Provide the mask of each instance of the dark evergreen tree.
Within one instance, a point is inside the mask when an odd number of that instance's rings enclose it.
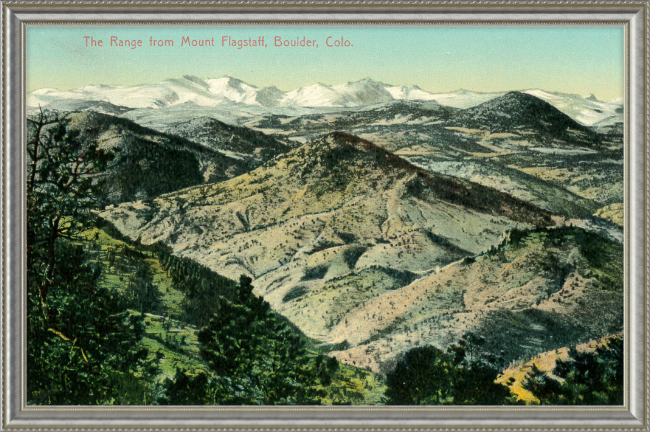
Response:
[[[95,145],[82,142],[79,138],[79,132],[68,129],[69,120],[56,114],[49,114],[41,112],[38,116],[28,119],[27,160],[27,246],[28,288],[38,292],[42,307],[46,307],[46,301],[56,268],[56,243],[61,238],[72,239],[93,216],[91,210],[101,204],[101,175],[110,158]]]
[[[534,366],[522,386],[538,398],[541,405],[624,405],[624,347],[623,338],[619,336],[613,338],[607,343],[592,352],[580,352],[573,348],[569,350],[569,358],[565,360],[558,360],[551,376]]]
[[[230,301],[222,297],[219,299],[218,312],[206,327],[201,330],[198,335],[201,346],[201,355],[216,375],[227,378],[234,391],[233,396],[219,399],[216,403],[249,404],[316,404],[322,394],[321,380],[331,379],[327,372],[336,369],[331,361],[323,365],[323,358],[310,356],[302,337],[281,318],[272,311],[269,304],[261,298],[254,295],[250,278],[242,276],[234,300]],[[319,375],[315,369],[321,368]]]
[[[27,384],[28,404],[72,405],[121,404],[142,404],[147,397],[153,401],[151,379],[157,372],[157,365],[147,361],[148,351],[139,348],[138,343],[144,332],[141,319],[130,314],[118,297],[96,286],[99,270],[86,264],[82,248],[61,243],[55,247],[56,256],[55,260],[56,270],[53,274],[44,314],[38,294],[31,290],[28,295]]]
[[[217,311],[220,304],[219,298],[223,297],[228,300],[234,299],[237,284],[233,281],[214,272],[208,268],[187,258],[173,256],[168,252],[160,252],[159,257],[164,269],[171,278],[175,286],[184,294],[182,319],[187,322],[199,326],[206,326]]]
[[[177,368],[174,380],[166,379],[164,385],[164,393],[159,402],[162,405],[205,405],[210,404],[209,395],[209,391],[210,379],[207,373],[203,372],[195,376],[192,376]]]
[[[479,348],[485,343],[481,337],[468,333],[456,344],[449,347],[446,352],[431,346],[415,348],[407,352],[405,356],[387,376],[387,403],[393,405],[501,405],[515,403],[516,398],[507,387],[495,382],[499,374],[499,359],[482,353]]]
[[[283,318],[272,311],[269,304],[254,294],[250,278],[242,276],[237,284],[192,261],[162,253],[160,257],[164,268],[185,294],[195,300],[209,298],[214,299],[211,303],[196,304],[205,316],[210,312],[212,318],[198,334],[202,357],[210,368],[209,372],[195,376],[177,369],[175,380],[165,380],[163,396],[159,399],[161,404],[175,404],[185,401],[190,404],[252,405],[261,404],[318,404],[339,367],[336,359],[310,353],[307,349],[304,337]]]
[[[162,294],[154,284],[151,270],[148,264],[144,261],[139,261],[135,272],[128,277],[126,293],[128,299],[129,307],[143,313],[152,313],[156,314],[161,312],[162,306]]]
[[[451,357],[437,348],[429,346],[409,350],[393,371],[388,374],[386,395],[388,399],[387,403],[391,405],[433,405],[450,404],[453,400],[453,376],[452,371],[455,367]]]
[[[73,243],[80,231],[92,224],[93,216],[91,210],[101,203],[100,187],[102,171],[110,158],[94,145],[82,142],[77,132],[70,130],[68,118],[43,113],[28,120],[27,249],[27,333],[27,400],[29,404],[45,404],[66,405],[145,403],[153,388],[146,381],[156,373],[156,365],[146,362],[148,352],[137,347],[144,331],[141,321],[128,313],[123,303],[108,291],[98,288],[99,269],[89,265],[81,248]]]

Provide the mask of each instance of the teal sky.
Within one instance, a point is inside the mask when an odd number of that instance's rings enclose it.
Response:
[[[46,87],[63,90],[92,85],[133,85],[156,82],[189,74],[205,79],[230,75],[260,87],[274,85],[285,91],[319,82],[334,85],[369,77],[375,80],[396,85],[415,84],[430,92],[443,92],[462,89],[485,92],[537,88],[546,90],[585,95],[593,93],[603,101],[623,96],[624,64],[624,27],[582,27],[422,26],[400,27],[391,26],[343,27],[177,27],[143,26],[126,27],[92,26],[67,27],[53,26],[28,26],[27,31],[27,92]],[[265,36],[266,48],[250,47],[241,49],[220,46],[222,36],[243,39]],[[275,35],[286,39],[305,38],[317,41],[318,48],[277,48],[272,46]],[[134,49],[108,46],[111,35],[123,39],[141,39],[144,46]],[[180,47],[183,36],[193,39],[215,39],[215,47]],[[349,40],[353,46],[345,48],[325,47],[327,36]],[[150,47],[148,39],[173,39],[175,47]],[[104,40],[104,47],[87,47],[83,36]]]

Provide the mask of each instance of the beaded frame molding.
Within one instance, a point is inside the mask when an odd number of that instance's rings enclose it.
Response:
[[[650,3],[641,1],[325,1],[218,1],[130,0],[78,1],[74,0],[2,1],[2,164],[2,257],[0,268],[2,274],[1,365],[2,429],[43,430],[243,430],[351,430],[368,431],[391,430],[575,430],[648,430],[650,423],[650,298],[648,294],[650,191],[647,184],[650,179],[648,146],[650,110],[649,52]],[[625,404],[621,407],[412,407],[270,407],[153,407],[27,406],[25,394],[25,199],[23,186],[25,177],[25,30],[28,25],[43,24],[64,26],[90,24],[121,25],[307,25],[320,26],[335,25],[619,25],[625,27],[625,243]]]

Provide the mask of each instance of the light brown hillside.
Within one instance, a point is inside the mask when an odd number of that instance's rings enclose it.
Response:
[[[515,228],[553,224],[548,213],[493,189],[427,172],[368,142],[345,134],[333,134],[274,159],[256,170],[221,183],[190,188],[147,201],[140,201],[106,209],[102,214],[125,234],[146,244],[161,241],[171,246],[178,255],[191,258],[230,278],[237,279],[242,273],[253,277],[255,289],[278,311],[293,321],[309,336],[327,341],[363,342],[392,321],[391,312],[382,317],[383,307],[389,308],[396,290],[449,264],[484,251],[502,240],[506,232]],[[465,310],[463,297],[453,286],[446,301],[432,300],[432,307],[446,312],[438,317],[440,340],[450,339],[449,318]],[[405,342],[395,346],[397,350],[411,346],[416,339],[403,327]],[[429,305],[422,300],[424,293],[415,296],[409,313]],[[366,320],[360,311],[366,307],[375,308]]]
[[[595,215],[604,219],[608,220],[621,227],[623,227],[624,221],[624,203],[616,203],[604,207],[596,211]]]
[[[330,342],[348,341],[353,347],[333,354],[342,361],[387,372],[401,353],[420,345],[433,345],[443,349],[458,340],[468,331],[485,336],[489,352],[504,355],[507,361],[530,356],[554,347],[560,347],[620,331],[623,316],[622,271],[622,249],[619,244],[586,234],[579,228],[565,228],[527,235],[521,245],[506,244],[491,254],[479,257],[474,263],[455,263],[399,289],[382,294],[350,311],[329,331]],[[600,242],[599,251],[609,262],[596,267],[586,258],[579,234]]]

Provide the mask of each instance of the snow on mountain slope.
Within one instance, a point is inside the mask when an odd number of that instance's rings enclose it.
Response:
[[[256,105],[260,103],[256,101],[258,89],[257,88],[238,79],[227,76],[217,79],[211,79],[205,81],[208,86],[208,90],[211,94],[218,95],[230,101],[238,103],[242,103],[252,105]]]
[[[593,94],[586,98],[578,95],[543,91],[536,89],[520,91],[533,96],[546,102],[583,125],[588,126],[605,123],[609,126],[622,121],[623,112],[622,99],[617,99],[607,102],[597,100]],[[428,94],[429,100],[434,100],[440,104],[463,109],[471,108],[506,94],[506,92],[488,93],[482,93],[463,90],[453,92],[437,94]]]
[[[160,83],[129,87],[119,86],[115,87],[105,86],[90,86],[68,91],[59,91],[52,89],[45,91],[38,90],[29,94],[27,101],[29,106],[46,106],[52,101],[64,99],[74,99],[104,101],[112,104],[136,109],[145,108],[158,108],[192,102],[197,105],[206,106],[213,106],[228,103],[226,99],[216,94],[211,94],[203,81],[198,82],[191,77],[185,77],[181,79],[170,79]]]
[[[198,106],[216,106],[234,103],[240,103],[250,105],[262,105],[258,99],[260,91],[258,88],[231,77],[207,80],[187,75],[179,79],[169,79],[160,83],[126,87],[122,86],[113,87],[107,86],[90,86],[79,89],[67,91],[60,91],[53,89],[42,89],[28,94],[28,106],[46,106],[54,100],[67,99],[81,99],[109,102],[116,105],[139,109],[144,108],[160,108],[184,104],[189,102]],[[262,99],[271,99],[272,91],[264,89],[262,93]]]
[[[623,108],[622,103],[598,101],[592,94],[588,99],[578,95],[572,94],[557,93],[540,90],[528,90],[523,92],[548,102],[560,111],[566,114],[583,125],[591,126],[608,118],[613,123],[622,121],[623,115]]]
[[[334,89],[324,84],[318,83],[312,85],[285,93],[281,101],[281,105],[288,106],[324,107],[333,107],[340,103],[340,96]]]
[[[446,93],[432,94],[432,100],[434,100],[440,104],[456,108],[467,109],[476,106],[500,96],[506,94],[506,92],[486,93],[474,92],[461,89],[457,91]]]
[[[412,85],[408,86],[386,86],[385,88],[391,95],[394,99],[399,100],[425,100],[423,101],[435,100],[435,95],[425,91],[416,85]]]
[[[386,90],[386,85],[380,82],[377,82],[370,79],[364,79],[356,82],[349,82],[345,84],[332,87],[344,99],[349,101],[347,106],[361,106],[370,105],[387,102],[394,99],[392,95]]]
[[[229,76],[206,80],[187,75],[177,79],[169,79],[159,83],[128,87],[122,86],[88,86],[78,89],[64,91],[48,88],[37,90],[27,95],[28,107],[45,107],[56,101],[87,101],[102,102],[129,109],[156,109],[183,106],[224,108],[241,110],[247,107],[258,107],[270,111],[281,108],[356,108],[387,103],[396,100],[421,101],[434,101],[440,104],[456,108],[467,109],[504,95],[506,92],[481,93],[464,90],[444,93],[430,93],[415,85],[405,86],[395,86],[368,79],[332,86],[320,83],[285,92],[273,87],[260,88]],[[617,99],[607,102],[599,101],[592,95],[587,98],[577,95],[550,92],[535,89],[522,91],[545,101],[583,125],[611,126],[622,121],[623,111],[622,100]],[[68,103],[67,105],[82,106]]]
[[[283,97],[281,104],[285,106],[318,107],[359,107],[388,102],[395,99],[387,89],[385,84],[368,79],[364,79],[356,82],[349,82],[343,85],[331,86],[320,83],[288,92]]]

